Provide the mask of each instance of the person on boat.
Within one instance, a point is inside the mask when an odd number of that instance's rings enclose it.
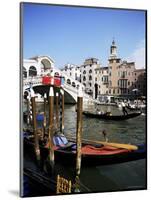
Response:
[[[106,142],[108,142],[107,133],[105,129],[102,131],[102,133]]]
[[[128,115],[128,113],[126,109],[126,106],[123,100],[121,103],[123,114],[126,115],[124,114]]]
[[[130,100],[128,98],[127,105],[129,108],[130,106]]]

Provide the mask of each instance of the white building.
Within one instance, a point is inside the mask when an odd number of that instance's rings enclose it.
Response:
[[[87,93],[91,94],[94,97],[92,98],[96,98],[97,88],[97,80],[98,82],[97,78],[96,73],[95,71],[97,67],[98,69],[100,66],[98,59],[94,58],[88,58],[88,60],[87,58],[82,66],[81,64],[81,82],[85,85]]]
[[[68,64],[70,63],[66,64],[65,66],[61,71],[65,73],[66,74],[68,74],[66,75],[74,79],[75,80],[79,81],[80,83],[81,77],[81,70],[79,66],[74,64]]]

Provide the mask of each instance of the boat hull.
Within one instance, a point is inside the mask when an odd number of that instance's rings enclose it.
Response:
[[[88,152],[83,151],[87,144],[82,144],[82,166],[91,166],[108,165],[113,164],[126,162],[145,158],[146,156],[146,149],[145,145],[138,145],[138,150],[132,151],[131,151],[124,149],[119,149],[111,147],[107,147],[108,149],[111,148],[110,150],[103,150],[103,151],[99,153],[95,153],[94,151]],[[75,167],[76,159],[76,152],[75,147],[73,150],[70,146],[68,147],[55,147],[54,151],[55,157],[55,162],[64,164],[65,165],[74,165]],[[35,155],[34,152],[34,143],[26,139],[24,139],[24,153],[27,153],[34,158],[35,158],[34,160],[36,160]],[[48,148],[44,147],[40,147],[41,154],[42,158],[43,161],[47,159],[49,153]],[[91,144],[92,147],[96,149],[96,151],[101,151],[100,147],[92,146]]]
[[[104,120],[113,120],[118,121],[125,120],[136,117],[142,114],[141,113],[141,112],[130,113],[126,115],[116,115],[118,116],[114,115],[99,114],[98,114],[85,111],[83,111],[83,115],[87,116],[85,117],[96,118]]]

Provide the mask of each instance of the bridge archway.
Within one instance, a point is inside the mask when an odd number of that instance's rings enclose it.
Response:
[[[52,64],[51,63],[48,59],[44,58],[46,59],[42,59],[41,62],[43,65],[43,67],[44,71],[45,71],[52,68]]]

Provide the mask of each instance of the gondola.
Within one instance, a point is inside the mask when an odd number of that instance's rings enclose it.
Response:
[[[95,113],[87,111],[83,111],[83,115],[87,116],[88,117],[101,119],[106,120],[117,120],[115,121],[125,120],[136,117],[142,114],[140,113],[142,112],[136,112],[130,113],[126,115],[113,115],[105,113],[101,114],[102,113]]]
[[[142,109],[138,107],[126,106],[127,109],[131,111],[137,111]]]
[[[89,166],[94,165],[92,166],[107,165],[131,161],[145,158],[146,156],[146,146],[145,144],[137,145],[137,149],[135,150],[130,150],[123,148],[119,148],[108,145],[99,144],[95,144],[88,142],[82,142],[81,154],[82,156],[82,165],[85,166]],[[55,162],[61,163],[67,165],[74,165],[76,162],[76,143],[71,140],[72,141],[69,140],[67,144],[63,146],[58,146],[56,145],[54,146]],[[25,137],[24,135],[24,153],[28,151],[30,155],[34,154],[34,138],[30,137],[29,137],[27,133]],[[48,158],[47,157],[49,153],[49,152],[47,144],[43,146],[40,145],[40,152],[41,150],[43,156],[43,160]]]

